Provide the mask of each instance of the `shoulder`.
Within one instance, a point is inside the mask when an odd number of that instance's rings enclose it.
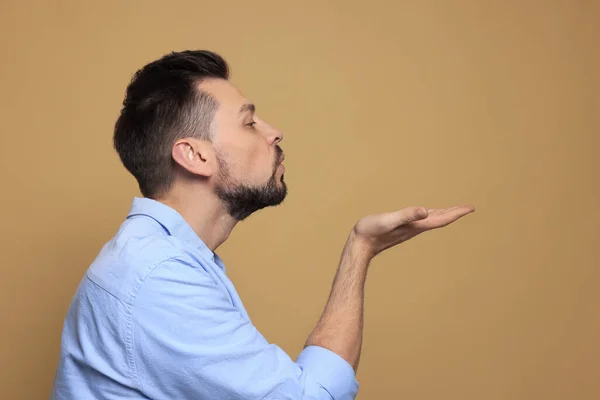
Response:
[[[189,258],[186,252],[184,243],[160,230],[160,226],[156,226],[145,221],[137,221],[133,224],[126,220],[115,236],[105,244],[87,271],[87,277],[123,302],[130,303],[143,282],[152,271],[160,266],[173,260],[185,260]],[[139,226],[145,223],[148,226]]]

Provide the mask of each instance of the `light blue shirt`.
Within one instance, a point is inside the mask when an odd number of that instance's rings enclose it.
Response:
[[[294,362],[281,348],[268,342],[253,325],[232,283],[227,276],[222,260],[205,245],[177,211],[161,203],[147,198],[135,198],[128,216],[115,236],[105,244],[80,283],[64,321],[59,364],[56,373],[51,399],[63,400],[114,399],[196,400],[265,399],[353,399],[359,389],[352,366],[335,353],[318,346],[307,346]]]

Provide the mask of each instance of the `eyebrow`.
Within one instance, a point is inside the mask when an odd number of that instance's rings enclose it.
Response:
[[[247,103],[243,105],[242,106],[239,111],[239,114],[241,114],[245,112],[248,112],[255,113],[256,108],[254,104],[251,103]]]

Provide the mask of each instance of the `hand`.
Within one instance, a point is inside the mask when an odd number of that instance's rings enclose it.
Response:
[[[408,240],[423,232],[443,227],[474,211],[472,206],[464,205],[441,209],[428,209],[421,207],[409,207],[395,212],[375,214],[367,216],[358,221],[354,227],[351,235],[360,244],[370,257],[374,257],[382,251]]]

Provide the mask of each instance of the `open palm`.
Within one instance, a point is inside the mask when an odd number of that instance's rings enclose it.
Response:
[[[474,211],[474,207],[467,205],[462,205],[448,208],[436,209],[427,209],[423,207],[410,207],[394,212],[375,214],[367,216],[358,221],[355,226],[353,231],[354,235],[369,246],[369,250],[374,256],[384,250],[406,241],[423,232],[443,227]]]

